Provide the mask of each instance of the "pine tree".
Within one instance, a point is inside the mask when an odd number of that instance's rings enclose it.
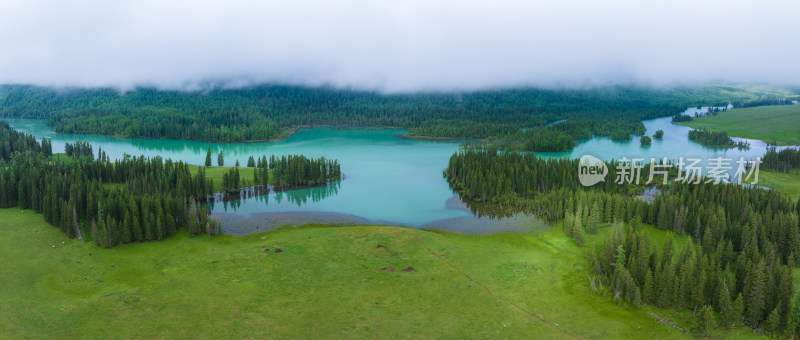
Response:
[[[766,320],[764,325],[765,329],[766,329],[774,334],[776,334],[779,329],[778,329],[780,321],[779,313],[778,312],[777,308],[774,308],[769,314]]]
[[[130,212],[126,210],[124,214],[123,223],[122,222],[123,227],[121,237],[121,243],[130,243],[132,240],[132,229],[131,224],[132,224]]]
[[[205,166],[208,167],[212,166],[211,150],[210,146],[207,151],[206,159],[205,162]]]
[[[735,321],[735,317],[733,307],[731,304],[730,295],[729,289],[726,281],[723,282],[717,301],[718,308],[720,316],[720,322],[721,326],[726,327],[731,327]]]
[[[734,319],[733,326],[737,324],[742,322],[745,309],[744,304],[744,300],[741,293],[737,295],[737,296],[733,303],[732,307],[733,319]]]
[[[223,165],[224,167],[224,159],[223,152],[221,149],[218,155],[217,162],[218,160],[218,166],[222,167]]]
[[[800,294],[798,294],[794,296],[794,297],[791,309],[790,317],[796,325],[800,325]]]
[[[751,266],[751,269],[748,274],[749,278],[745,285],[745,311],[748,318],[751,322],[756,323],[762,319],[764,313],[766,293],[766,281],[764,277],[764,261],[761,260]]]
[[[597,232],[597,229],[602,218],[602,211],[600,207],[600,200],[596,199],[589,214],[589,218],[585,227],[588,233],[593,234]]]
[[[704,232],[702,240],[702,245],[703,249],[706,254],[713,252],[713,243],[714,243],[712,234],[710,228],[707,227]]]
[[[584,242],[583,233],[583,231],[579,228],[575,228],[573,232],[573,237],[575,241],[578,246],[582,246]]]
[[[649,268],[645,277],[644,285],[643,300],[644,304],[651,304],[654,300],[653,296],[654,294],[654,285],[652,272]]]
[[[792,267],[786,266],[781,273],[781,278],[778,284],[777,290],[775,298],[777,303],[776,304],[780,310],[780,319],[782,323],[785,323],[789,317],[791,310],[790,304],[792,296],[793,284]]]
[[[789,318],[787,322],[786,323],[783,334],[785,338],[791,339],[795,339],[796,337],[797,329],[797,325],[792,318]]]
[[[703,337],[707,337],[715,326],[715,322],[713,313],[710,306],[706,305],[701,308],[697,316],[696,332],[699,336]]]

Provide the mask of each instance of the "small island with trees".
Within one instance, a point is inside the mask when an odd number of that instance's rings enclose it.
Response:
[[[745,149],[750,148],[749,143],[742,141],[736,142],[731,139],[725,131],[711,131],[704,128],[690,130],[687,137],[691,140],[707,146],[722,147],[733,147]]]

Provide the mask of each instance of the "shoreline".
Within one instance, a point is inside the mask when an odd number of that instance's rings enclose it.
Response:
[[[422,136],[412,136],[407,133],[406,134],[402,134],[394,135],[393,137],[400,139],[413,140],[421,140],[442,141],[447,141],[466,140],[470,140],[467,138],[445,137]]]
[[[254,140],[232,141],[212,141],[199,139],[183,138],[153,137],[134,137],[111,134],[93,133],[85,133],[65,132],[56,130],[54,126],[47,124],[45,119],[24,118],[14,117],[0,117],[0,120],[12,119],[33,120],[44,121],[46,126],[50,128],[52,132],[60,134],[81,135],[95,135],[128,140],[168,140],[191,141],[218,144],[260,143],[268,143],[284,141],[302,129],[319,128],[331,128],[338,130],[358,129],[363,130],[408,130],[408,127],[388,126],[372,126],[350,125],[338,125],[322,124],[300,125],[291,127],[287,127],[285,133],[273,138]],[[399,134],[394,136],[406,136],[407,134]],[[441,137],[428,137],[432,139],[437,139]],[[411,138],[397,137],[404,139],[417,139]],[[455,140],[456,138],[444,138]],[[420,137],[426,138],[424,135]]]

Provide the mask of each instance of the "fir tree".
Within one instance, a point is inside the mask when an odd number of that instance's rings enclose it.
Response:
[[[715,322],[713,313],[709,305],[705,305],[699,310],[697,317],[696,331],[699,336],[703,337],[707,337],[715,326]]]
[[[779,329],[780,319],[779,314],[777,308],[774,308],[769,314],[764,324],[764,328],[773,333],[773,334],[777,334],[777,333]]]
[[[789,339],[795,339],[796,337],[797,329],[797,325],[792,318],[789,318],[785,325],[784,332],[783,336]]]
[[[720,324],[724,327],[731,327],[735,321],[735,317],[733,307],[731,303],[730,294],[727,282],[723,281],[717,301],[718,310],[720,315]]]
[[[764,311],[766,294],[766,283],[764,269],[764,261],[762,259],[756,263],[751,265],[752,267],[749,272],[749,278],[745,285],[745,312],[748,318],[751,322],[756,323],[762,320]]]
[[[205,162],[205,166],[208,167],[212,166],[211,150],[210,146],[207,151]]]
[[[737,296],[733,303],[732,307],[733,319],[734,319],[733,326],[737,324],[742,322],[745,309],[744,304],[744,300],[741,293],[737,295]]]
[[[583,233],[581,229],[579,228],[575,228],[573,232],[573,238],[578,246],[582,246],[584,242]]]

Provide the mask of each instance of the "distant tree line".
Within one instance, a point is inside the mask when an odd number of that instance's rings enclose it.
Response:
[[[0,116],[45,119],[59,133],[92,133],[134,138],[171,138],[223,142],[262,141],[285,137],[297,127],[317,125],[398,127],[409,129],[409,135],[422,137],[492,139],[500,142],[503,148],[533,151],[563,151],[573,146],[565,140],[588,138],[593,134],[629,141],[632,134],[642,135],[645,129],[640,120],[671,115],[697,103],[752,100],[755,94],[745,91],[732,91],[723,87],[676,88],[671,90],[617,86],[579,90],[554,90],[530,88],[449,93],[384,94],[378,92],[343,90],[326,87],[262,86],[240,89],[211,89],[203,91],[165,91],[149,88],[137,88],[125,93],[112,89],[53,89],[20,85],[2,85],[0,89]],[[566,120],[564,123],[546,126],[547,122]]]
[[[685,115],[682,113],[675,114],[672,118],[672,122],[680,122],[691,121],[695,118],[706,116],[715,116],[719,114],[719,112],[723,112],[727,111],[727,106],[723,107],[709,107],[706,112],[703,113],[699,112],[695,112],[694,115]],[[702,107],[697,107],[698,110]]]
[[[760,106],[779,105],[792,105],[793,103],[791,99],[781,98],[766,98],[758,100],[740,101],[734,102],[732,104],[734,108],[743,108]]]
[[[774,147],[770,147],[763,157],[760,168],[783,172],[788,172],[792,170],[800,168],[800,149],[790,148],[785,148],[778,153]]]
[[[693,117],[688,115],[684,115],[684,114],[679,113],[672,116],[672,122],[681,122],[692,121],[693,119]]]

